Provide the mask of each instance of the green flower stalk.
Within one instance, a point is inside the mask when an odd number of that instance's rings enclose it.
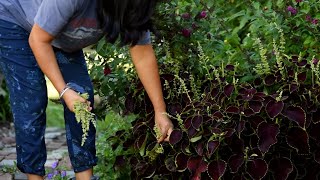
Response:
[[[81,146],[83,146],[87,138],[90,125],[90,121],[96,128],[95,114],[89,111],[89,106],[87,103],[77,102],[74,105],[74,110],[76,119],[78,123],[81,123],[83,133],[82,138]],[[81,95],[84,99],[88,99],[89,97],[88,93],[81,94]]]

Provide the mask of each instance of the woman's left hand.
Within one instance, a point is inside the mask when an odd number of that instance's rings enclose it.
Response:
[[[171,133],[172,132],[174,127],[171,121],[168,117],[167,114],[163,113],[157,113],[156,111],[155,116],[155,121],[156,125],[159,129],[161,133],[161,137],[158,139],[158,143],[165,141],[169,141],[169,140]]]

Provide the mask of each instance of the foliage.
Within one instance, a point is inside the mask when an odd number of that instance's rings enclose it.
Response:
[[[71,178],[68,176],[66,170],[65,172],[66,167],[60,166],[59,165],[59,161],[56,161],[51,165],[51,169],[46,170],[47,176],[46,174],[47,179],[58,180],[67,180]]]
[[[74,110],[76,119],[78,123],[81,123],[82,130],[83,134],[82,137],[82,141],[81,146],[83,146],[87,138],[89,129],[90,128],[90,124],[91,122],[93,126],[96,127],[95,114],[88,110],[90,108],[88,104],[83,102],[76,102],[74,105]],[[88,93],[81,94],[81,95],[84,99],[88,99],[89,96]]]
[[[316,0],[307,1],[303,0],[287,1],[278,0],[258,1],[223,1],[197,0],[193,1],[186,0],[182,1],[165,1],[159,6],[159,10],[155,17],[158,31],[163,37],[154,39],[155,48],[159,61],[164,94],[167,104],[167,111],[176,126],[170,138],[170,143],[162,144],[163,151],[157,151],[159,147],[154,130],[153,108],[140,83],[130,75],[120,86],[127,85],[124,111],[139,114],[139,118],[133,123],[132,134],[126,134],[124,144],[135,149],[135,154],[122,154],[120,160],[114,163],[129,163],[131,167],[131,179],[138,179],[150,177],[156,179],[273,179],[317,179],[320,167],[319,156],[319,104],[319,26],[318,22],[320,5]],[[100,87],[107,86],[102,83]]]
[[[106,116],[103,121],[97,121],[97,154],[99,162],[98,163],[94,170],[95,174],[99,175],[100,179],[129,179],[130,171],[131,171],[130,167],[123,160],[123,156],[134,153],[132,148],[130,148],[124,143],[130,135],[131,128],[132,126],[131,122],[135,119],[135,116],[129,116],[123,117],[116,113],[111,110]]]
[[[4,123],[9,122],[12,120],[12,117],[10,109],[9,96],[4,80],[4,78],[1,72],[0,73],[0,106],[0,123]]]

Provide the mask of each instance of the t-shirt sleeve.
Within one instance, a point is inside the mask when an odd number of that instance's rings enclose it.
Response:
[[[50,34],[54,36],[56,36],[76,13],[81,7],[86,0],[43,0],[39,8],[34,20],[34,23],[38,24],[40,27]]]
[[[144,32],[144,33],[137,43],[137,45],[144,45],[151,44],[151,38],[150,31],[148,31]]]

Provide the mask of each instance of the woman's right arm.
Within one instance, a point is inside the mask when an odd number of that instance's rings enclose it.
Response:
[[[32,50],[38,64],[43,73],[48,77],[58,92],[61,93],[66,85],[58,65],[51,43],[53,41],[54,37],[44,30],[39,26],[35,24],[32,29],[29,38],[29,44]],[[69,109],[69,110],[73,111],[74,102],[78,101],[83,102],[87,101],[81,97],[74,91],[70,89],[70,90],[66,91],[63,98]]]

